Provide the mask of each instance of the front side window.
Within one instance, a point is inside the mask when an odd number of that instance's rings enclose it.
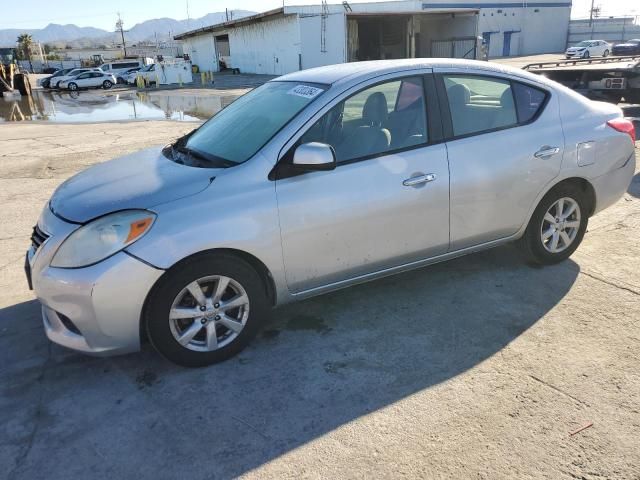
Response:
[[[518,125],[518,119],[511,84],[508,80],[489,77],[457,75],[443,75],[450,110],[454,136],[468,135]]]
[[[201,156],[237,164],[247,161],[300,112],[325,91],[326,87],[296,82],[284,82],[272,81],[261,86],[241,97],[219,112],[190,136],[185,144],[186,148]]]
[[[82,74],[77,76],[78,79],[84,79],[89,78],[90,75],[86,73]]]
[[[335,106],[322,117],[298,140],[297,144],[319,142],[331,145],[335,149],[337,163],[381,154],[426,143],[428,140],[423,82],[421,77],[408,77],[403,79],[382,83],[358,92]]]

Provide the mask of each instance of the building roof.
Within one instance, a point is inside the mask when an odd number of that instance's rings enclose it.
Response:
[[[271,17],[283,15],[285,14],[283,7],[278,8],[249,16],[200,28],[182,33],[173,37],[176,41],[206,33],[223,30],[246,24],[260,22]]]

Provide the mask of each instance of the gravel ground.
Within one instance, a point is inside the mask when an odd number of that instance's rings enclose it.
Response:
[[[338,292],[277,310],[251,347],[233,360],[207,369],[185,370],[164,362],[148,345],[140,354],[104,359],[86,357],[50,344],[44,336],[37,303],[27,289],[22,266],[30,230],[47,198],[61,181],[90,164],[154,144],[164,143],[194,127],[165,121],[76,125],[0,124],[0,342],[0,478],[20,479],[117,478],[161,479],[268,478],[459,478],[640,479],[640,174],[636,174],[628,193],[612,208],[592,218],[585,240],[572,259],[554,267],[534,268],[524,265],[514,247],[508,246]],[[591,427],[573,435],[569,433],[592,422]]]

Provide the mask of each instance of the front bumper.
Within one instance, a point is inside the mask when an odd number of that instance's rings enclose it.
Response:
[[[163,272],[144,263],[124,252],[120,252],[97,264],[86,268],[70,269],[53,268],[49,266],[51,258],[61,243],[77,226],[64,222],[56,217],[46,208],[38,227],[51,236],[36,250],[32,245],[26,257],[35,293],[42,306],[42,315],[45,331],[49,339],[56,343],[71,349],[94,355],[109,355],[137,351],[140,347],[140,321],[143,305],[148,293]]]

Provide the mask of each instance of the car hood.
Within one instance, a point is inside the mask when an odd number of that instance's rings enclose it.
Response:
[[[82,223],[105,214],[125,209],[144,209],[193,195],[207,188],[220,169],[191,167],[176,163],[166,158],[162,153],[162,146],[147,149],[93,166],[72,177],[63,183],[54,193],[50,201],[50,208],[58,216],[71,222]]]

